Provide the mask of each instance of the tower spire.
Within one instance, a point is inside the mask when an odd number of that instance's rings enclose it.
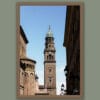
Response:
[[[48,30],[48,31],[46,35],[46,37],[53,37],[53,33],[52,32],[50,24]]]

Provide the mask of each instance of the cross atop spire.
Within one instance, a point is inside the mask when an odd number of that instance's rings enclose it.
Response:
[[[49,26],[49,30],[51,30],[50,24]]]
[[[53,33],[52,32],[50,24],[48,30],[48,31],[46,35],[46,37],[53,37]]]

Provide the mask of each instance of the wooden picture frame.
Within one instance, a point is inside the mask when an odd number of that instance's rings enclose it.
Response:
[[[16,94],[17,98],[81,98],[83,95],[83,64],[84,66],[83,61],[83,2],[17,2],[16,5],[16,40],[17,41],[16,44],[17,45],[16,52],[16,79],[17,84],[16,88],[17,90]],[[32,66],[35,66],[36,61],[32,60],[27,57],[25,59],[20,56],[20,48],[21,41],[25,41],[25,43],[22,43],[25,47],[28,42],[27,38],[22,27],[21,25],[20,27],[20,6],[67,6],[67,10],[68,10],[66,14],[65,27],[64,37],[62,46],[66,49],[66,60],[67,64],[64,66],[66,66],[64,70],[65,71],[66,81],[67,82],[66,85],[69,81],[69,85],[68,86],[70,87],[65,93],[62,97],[62,95],[49,95],[48,93],[43,95],[20,95],[20,88],[25,88],[23,87],[24,86],[20,87],[20,72],[21,74],[20,65],[21,67],[22,65],[24,70],[26,67],[23,66],[27,66],[29,65],[33,68]],[[26,56],[23,52],[26,52],[24,49],[21,53],[21,55]],[[72,89],[76,86],[79,89],[75,90],[76,88],[74,90]],[[74,35],[72,34],[76,33],[79,35]],[[24,73],[23,73],[23,75],[28,75]],[[75,92],[71,93],[73,92],[71,91],[77,91]],[[69,54],[67,54],[68,52],[69,49]],[[19,40],[23,38],[23,40]],[[68,55],[70,56],[72,57],[68,57]],[[35,73],[31,73],[32,75]],[[76,81],[74,80],[78,80],[78,82]],[[74,84],[78,84],[78,86],[76,85]],[[73,51],[73,55],[72,53]],[[73,72],[74,70],[74,74]],[[75,46],[72,46],[73,45]],[[73,66],[75,67],[72,67]],[[79,67],[76,67],[77,66]]]

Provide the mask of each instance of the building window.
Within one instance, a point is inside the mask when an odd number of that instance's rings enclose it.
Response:
[[[51,46],[52,45],[49,45],[49,49]]]
[[[49,77],[48,78],[48,79],[51,84],[51,79],[53,78]]]
[[[28,73],[26,71],[25,73],[25,77],[28,77]]]
[[[47,59],[48,61],[48,57],[47,55]]]
[[[24,76],[24,72],[22,72],[22,76]]]
[[[53,59],[52,58],[51,54],[50,56],[49,54],[49,60]]]
[[[31,76],[33,76],[33,73],[30,73]]]
[[[49,73],[50,72],[53,70],[49,69]]]
[[[53,60],[53,56],[50,54],[48,58],[49,60]]]

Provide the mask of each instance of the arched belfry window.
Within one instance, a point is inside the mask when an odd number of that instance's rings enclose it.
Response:
[[[52,59],[52,55],[49,55],[49,60],[51,60]]]
[[[47,56],[47,60],[49,60],[49,56]]]
[[[54,59],[53,55],[49,54],[47,57],[47,60],[53,60]]]
[[[50,53],[49,58],[49,60],[53,60],[53,57]]]
[[[52,60],[54,60],[54,56],[52,54]]]

